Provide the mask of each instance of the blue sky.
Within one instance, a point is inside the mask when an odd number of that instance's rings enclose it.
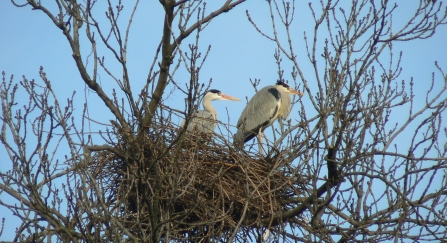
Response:
[[[204,51],[211,44],[211,51],[201,73],[201,82],[207,83],[212,77],[213,83],[211,87],[242,99],[249,98],[255,93],[248,79],[261,79],[261,87],[275,83],[277,76],[277,68],[273,56],[276,46],[273,42],[261,37],[246,19],[245,11],[248,10],[258,25],[268,33],[272,33],[268,18],[268,5],[250,2],[242,4],[230,12],[222,15],[212,21],[210,25],[201,33],[200,48]],[[77,100],[81,101],[82,92],[85,88],[75,67],[68,44],[60,30],[53,26],[49,19],[41,12],[17,8],[8,2],[1,2],[0,30],[3,36],[0,40],[1,68],[9,75],[14,74],[17,80],[23,76],[38,79],[39,66],[43,66],[61,100],[74,90],[78,91]],[[141,2],[131,29],[128,54],[130,74],[134,90],[140,90],[147,76],[147,71],[160,38],[162,18],[162,8],[156,4],[151,6]],[[400,50],[404,52],[402,65],[403,71],[402,79],[415,78],[416,84],[424,87],[430,80],[436,59],[445,68],[447,59],[446,50],[447,30],[441,27],[436,35],[430,39],[395,43],[395,54]],[[224,107],[228,106],[233,119],[237,119],[244,106],[242,103],[222,102],[213,102],[222,120],[227,120]],[[294,39],[297,52],[301,51],[303,56],[298,58],[305,64],[307,59],[302,38],[304,30],[311,25],[299,25]],[[309,12],[307,8],[295,19],[295,24],[308,21]],[[100,79],[105,90],[114,86],[112,81],[104,75]],[[178,84],[187,83],[189,78],[180,71],[176,77]],[[184,98],[174,95],[167,101],[176,103]],[[188,38],[183,44],[191,43],[193,38]],[[311,75],[311,70],[303,70]],[[284,69],[292,66],[285,64]],[[182,103],[178,108],[184,108]],[[111,62],[111,58],[105,60]]]
[[[271,33],[268,5],[263,1],[252,1],[243,4],[211,21],[210,25],[201,33],[200,46],[203,52],[211,45],[211,51],[201,72],[200,81],[206,83],[212,78],[212,87],[242,100],[242,102],[213,102],[221,121],[228,121],[227,108],[231,118],[229,123],[234,125],[244,107],[246,97],[251,98],[255,92],[248,79],[261,79],[261,87],[273,84],[277,79],[277,66],[273,57],[276,46],[273,42],[261,37],[247,20],[245,11],[248,10],[259,27]],[[23,74],[29,79],[38,79],[39,66],[43,66],[60,100],[64,101],[76,90],[77,111],[81,112],[86,97],[94,105],[90,107],[90,113],[93,119],[106,122],[110,119],[110,115],[101,102],[96,103],[95,95],[87,91],[75,67],[68,43],[59,29],[55,27],[41,11],[32,11],[29,7],[21,8],[14,7],[9,1],[0,1],[0,71],[5,71],[8,77],[13,74],[18,82]],[[131,28],[128,55],[128,65],[130,70],[131,84],[136,92],[142,88],[147,77],[147,73],[157,46],[160,40],[163,17],[162,7],[157,3],[149,6],[148,1],[141,1]],[[431,82],[431,73],[436,71],[434,64],[436,60],[443,69],[447,72],[447,29],[444,25],[431,39],[408,42],[397,42],[394,46],[396,55],[400,50],[404,52],[402,61],[403,73],[399,79],[406,80],[414,76],[418,94],[424,94]],[[307,60],[303,38],[303,31],[309,31],[313,24],[306,2],[297,6],[298,13],[295,21],[294,40],[299,60],[303,63],[304,71],[310,79],[312,71],[305,69],[311,65],[305,64]],[[185,97],[178,91],[167,99],[165,103],[182,110]],[[5,231],[0,240],[10,239],[17,224],[8,218]],[[102,75],[100,81],[105,91],[110,94],[115,84],[108,76]],[[188,83],[189,78],[184,71],[179,71],[175,77],[177,82],[181,84]],[[297,108],[291,114],[291,119],[298,119]],[[410,12],[407,6],[402,6],[400,13]],[[131,6],[125,4],[125,14],[129,13]],[[193,39],[189,38],[182,44],[192,43]],[[208,4],[208,13],[213,8],[213,4]],[[106,59],[112,66],[117,65],[110,59]],[[304,95],[304,104],[310,103]],[[291,64],[286,64],[282,68],[290,68]],[[0,165],[0,169],[4,169],[4,161]],[[83,53],[89,52],[87,47]],[[0,147],[0,153],[5,152]],[[399,22],[398,16],[395,23]],[[102,14],[102,10],[97,12]]]

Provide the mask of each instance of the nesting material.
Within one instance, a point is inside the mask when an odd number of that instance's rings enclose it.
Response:
[[[93,169],[97,180],[103,184],[112,205],[119,210],[124,225],[130,229],[136,220],[144,221],[149,231],[151,215],[157,214],[161,221],[171,219],[166,229],[172,237],[181,237],[185,235],[212,235],[218,232],[231,232],[238,224],[243,228],[266,227],[265,222],[297,205],[296,200],[292,202],[285,199],[299,196],[304,184],[290,165],[285,164],[284,155],[280,153],[266,158],[240,151],[224,138],[197,133],[189,133],[179,136],[181,130],[166,126],[162,129],[152,130],[143,142],[120,146],[126,149],[126,158],[121,158],[109,152],[96,153],[97,166]]]

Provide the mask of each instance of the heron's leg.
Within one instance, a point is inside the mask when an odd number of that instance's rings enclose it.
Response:
[[[263,138],[264,135],[262,131],[262,127],[261,127],[258,132],[257,139],[258,137],[258,145],[259,151],[262,156],[264,156],[265,153],[262,142]]]

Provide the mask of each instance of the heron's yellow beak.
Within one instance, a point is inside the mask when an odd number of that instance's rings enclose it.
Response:
[[[225,94],[220,94],[220,96],[228,100],[239,101],[241,101],[239,99]]]
[[[296,90],[290,89],[289,90],[290,94],[303,96],[305,94],[301,92]]]

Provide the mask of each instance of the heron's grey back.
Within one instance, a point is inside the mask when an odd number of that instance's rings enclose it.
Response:
[[[189,124],[188,125],[187,131],[191,132],[196,131],[202,132],[205,133],[214,133],[214,130],[217,125],[217,121],[216,121],[211,113],[207,111],[203,110],[198,110],[193,116]],[[182,124],[181,122],[181,126],[182,128],[186,120],[183,120]]]
[[[248,103],[241,114],[237,124],[238,130],[234,137],[233,144],[240,145],[254,138],[260,129],[264,130],[267,126],[271,124],[270,121],[274,117],[278,110],[278,103],[281,98],[280,92],[273,86],[267,86],[262,89],[256,93]]]

